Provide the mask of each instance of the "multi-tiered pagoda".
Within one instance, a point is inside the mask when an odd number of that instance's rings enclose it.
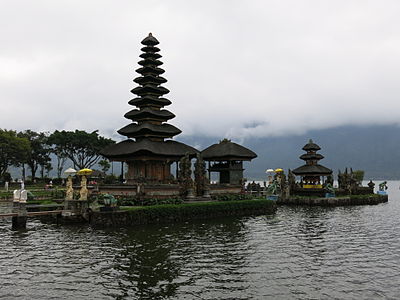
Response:
[[[324,177],[332,174],[332,170],[318,164],[319,160],[323,159],[324,156],[316,152],[322,149],[310,139],[308,143],[302,148],[307,153],[300,156],[300,159],[304,160],[305,164],[293,170],[293,174],[297,175],[302,177],[302,188],[322,188],[322,184],[321,177],[324,178]]]
[[[182,132],[178,128],[165,122],[176,117],[173,113],[163,108],[171,104],[171,101],[162,96],[170,91],[161,85],[168,81],[160,75],[166,72],[158,66],[164,64],[159,60],[161,56],[159,53],[160,49],[155,46],[159,44],[157,39],[150,33],[141,43],[144,45],[139,63],[141,67],[135,71],[141,75],[133,80],[138,86],[130,91],[139,97],[137,97],[129,101],[129,105],[137,107],[125,114],[125,118],[129,119],[133,122],[117,131],[118,133],[127,137],[129,139],[103,149],[102,154],[110,160],[126,162],[128,164],[127,183],[134,183],[139,181],[152,182],[168,182],[172,179],[171,170],[171,164],[178,161],[187,153],[192,157],[195,156],[198,151],[192,147],[170,139]]]

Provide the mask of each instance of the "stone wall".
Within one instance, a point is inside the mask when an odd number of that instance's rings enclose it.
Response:
[[[90,224],[95,227],[123,227],[147,224],[164,223],[170,223],[188,221],[198,219],[205,219],[219,217],[271,214],[276,212],[277,207],[275,201],[263,200],[246,200],[242,201],[229,201],[217,202],[195,203],[175,205],[164,205],[143,207],[125,211],[103,212],[91,212],[89,219]]]
[[[144,185],[103,185],[98,188],[98,192],[103,193],[107,193],[111,194],[115,196],[137,196],[139,192],[143,198],[170,198],[179,197],[180,193],[180,186],[176,184],[165,184],[149,185]]]
[[[388,195],[368,194],[370,195],[365,195],[349,196],[329,198],[315,197],[305,197],[291,196],[286,199],[281,199],[277,201],[277,204],[290,205],[298,205],[321,206],[335,206],[358,205],[373,205],[381,203],[388,202]]]
[[[221,184],[220,184],[210,184],[210,193],[211,195],[228,194],[238,194],[242,192],[242,186],[240,185]]]
[[[139,186],[137,185],[129,185],[125,184],[123,185],[102,185],[95,189],[91,189],[89,188],[90,192],[105,193],[111,194],[115,196],[137,196],[139,192],[143,198],[173,198],[180,197],[180,192],[181,190],[179,184],[159,184],[155,185],[145,184]],[[229,194],[237,194],[241,193],[242,189],[242,185],[218,184],[210,184],[210,195]]]

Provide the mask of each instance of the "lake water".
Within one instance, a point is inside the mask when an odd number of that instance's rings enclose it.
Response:
[[[389,186],[389,203],[372,206],[360,206],[331,208],[289,207],[279,207],[276,215],[251,217],[217,219],[198,222],[117,230],[95,230],[87,226],[57,226],[28,219],[28,229],[24,231],[11,231],[10,220],[0,220],[0,299],[7,299],[400,299],[400,182],[390,181]]]

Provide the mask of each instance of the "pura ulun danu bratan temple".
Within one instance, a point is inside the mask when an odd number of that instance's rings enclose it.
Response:
[[[165,109],[172,102],[164,97],[170,91],[161,85],[168,81],[162,75],[165,71],[159,66],[162,65],[160,51],[157,46],[160,42],[151,33],[140,43],[144,45],[139,63],[141,67],[135,71],[141,75],[133,80],[138,86],[130,91],[138,96],[127,103],[136,107],[125,114],[125,117],[133,122],[118,130],[118,133],[129,138],[123,141],[103,149],[102,155],[112,161],[118,161],[126,163],[128,167],[126,178],[127,185],[138,185],[147,184],[146,191],[154,191],[153,196],[177,196],[178,191],[182,191],[183,185],[188,193],[192,195],[193,186],[202,186],[207,190],[201,191],[195,190],[197,195],[208,194],[208,183],[192,182],[192,169],[191,159],[196,158],[195,180],[200,179],[210,181],[207,177],[202,155],[204,153],[204,160],[209,162],[209,172],[219,172],[221,185],[214,185],[210,190],[215,193],[237,192],[241,191],[243,175],[243,161],[249,161],[257,156],[254,152],[244,147],[226,140],[219,144],[212,145],[201,153],[193,147],[171,139],[180,134],[181,130],[167,122],[176,116],[171,112]],[[182,178],[174,178],[170,169],[175,162],[176,166],[176,175]],[[134,195],[133,190],[128,191]]]
[[[159,44],[157,39],[150,33],[141,43],[144,45],[139,63],[141,67],[135,71],[141,75],[133,80],[138,86],[130,91],[138,97],[129,101],[129,104],[136,107],[125,114],[125,117],[133,122],[118,130],[118,133],[127,137],[128,139],[119,143],[110,146],[103,150],[102,154],[109,159],[113,161],[117,161],[126,162],[128,166],[127,178],[127,183],[144,182],[151,182],[168,183],[171,178],[171,165],[180,160],[187,152],[190,157],[194,157],[198,152],[195,148],[170,139],[181,133],[181,130],[166,122],[176,117],[173,113],[163,108],[171,104],[171,101],[162,96],[168,94],[169,90],[161,85],[168,81],[160,75],[166,72],[159,66],[163,64],[160,60],[160,49],[155,46]]]

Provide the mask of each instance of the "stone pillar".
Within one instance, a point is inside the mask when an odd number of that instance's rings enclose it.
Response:
[[[13,211],[17,213],[19,215],[17,216],[12,217],[12,229],[15,230],[22,229],[26,229],[27,217],[26,202],[14,202],[13,205]]]
[[[28,216],[14,216],[16,217],[12,217],[12,230],[26,229],[27,217]]]

